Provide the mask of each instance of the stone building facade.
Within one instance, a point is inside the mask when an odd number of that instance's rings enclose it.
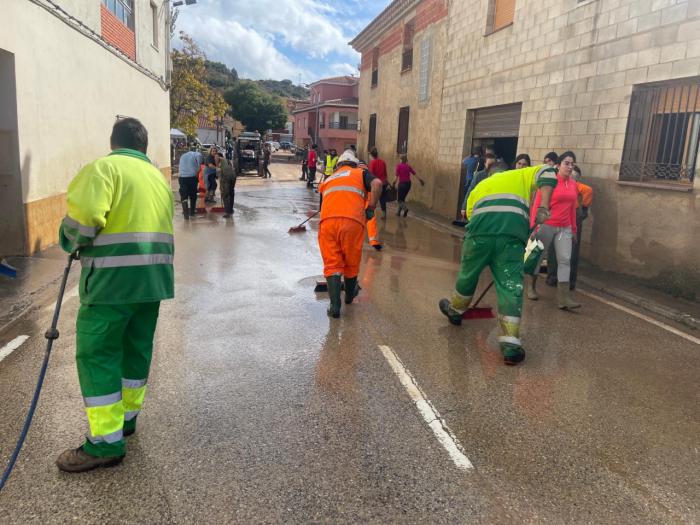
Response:
[[[700,137],[700,2],[693,0],[449,0],[447,6],[445,47],[432,60],[442,63],[443,75],[431,79],[442,95],[435,124],[428,130],[409,127],[409,157],[423,143],[412,144],[413,136],[436,136],[435,146],[420,166],[433,189],[413,194],[414,198],[447,218],[456,216],[462,160],[473,145],[493,144],[507,161],[516,153],[527,153],[538,163],[548,151],[575,150],[586,181],[595,188],[595,202],[584,230],[582,256],[602,268],[647,279],[659,287],[691,296],[700,289],[700,186],[697,160]],[[380,102],[364,95],[371,78],[369,47],[362,47],[360,116],[364,119],[372,106],[388,111],[396,106],[387,95]],[[379,128],[382,142],[395,145],[397,128]],[[410,4],[413,10],[431,2],[396,0],[373,24],[395,6]],[[374,26],[385,38],[391,37],[390,23]],[[397,82],[387,93],[400,88]]]
[[[138,117],[149,131],[148,157],[168,176],[170,171],[169,104],[169,2],[144,0],[3,0],[0,17],[0,208],[4,211],[0,225],[0,255],[30,254],[56,242],[59,224],[66,212],[65,192],[71,179],[85,164],[109,152],[109,139],[112,126],[118,116]]]

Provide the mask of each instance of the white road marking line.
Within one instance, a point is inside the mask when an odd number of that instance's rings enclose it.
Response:
[[[63,305],[69,300],[79,296],[79,291],[78,286],[77,285],[65,293],[63,300],[61,304]],[[45,307],[43,311],[49,311],[53,312],[55,308],[55,301]]]
[[[406,390],[421,415],[452,460],[457,468],[464,470],[472,469],[473,465],[464,453],[461,445],[447,425],[442,419],[439,413],[425,396],[408,369],[403,364],[390,347],[383,345],[379,345],[380,350]]]
[[[28,335],[20,335],[15,338],[0,349],[0,361],[1,361],[8,356],[15,350],[21,346],[29,337]]]
[[[578,293],[603,303],[652,324],[691,342],[700,345],[700,339],[675,328],[646,315],[640,313],[632,309],[608,300],[595,294],[590,293],[582,290],[577,290]]]

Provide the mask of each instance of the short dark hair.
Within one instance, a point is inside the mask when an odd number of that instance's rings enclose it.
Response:
[[[488,152],[484,154],[484,158],[487,159],[496,159],[496,155],[494,153]]]
[[[373,147],[370,152],[370,154],[373,158],[377,158],[378,156],[378,151],[376,147]]]
[[[521,154],[517,156],[515,160],[515,164],[521,160],[523,160],[523,159],[527,161],[528,166],[531,166],[531,159],[529,155],[527,154]]]
[[[313,144],[312,147],[312,149],[314,149],[318,148],[317,144]]]
[[[124,118],[119,120],[114,124],[110,138],[110,144],[113,149],[124,148],[136,150],[145,154],[148,146],[148,133],[146,129],[138,119],[132,118]]]
[[[559,157],[557,153],[553,151],[551,151],[544,156],[544,160],[550,160],[555,163],[557,163],[559,158]]]
[[[482,149],[481,146],[476,146],[472,148],[471,153],[473,155],[479,155],[479,157],[482,153]]]
[[[575,163],[576,161],[576,155],[571,151],[566,151],[559,156],[556,162],[556,164],[561,164],[561,163],[565,158],[570,157],[572,158]]]

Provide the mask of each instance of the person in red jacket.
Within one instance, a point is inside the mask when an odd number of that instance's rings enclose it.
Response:
[[[385,161],[379,157],[377,148],[375,147],[370,151],[371,159],[369,166],[369,171],[378,179],[382,182],[382,192],[380,196],[380,205],[382,212],[382,219],[386,220],[386,195],[389,184],[388,182],[387,167]]]
[[[313,144],[311,149],[309,150],[307,160],[307,187],[312,188],[315,180],[315,176],[317,167],[317,150],[318,146],[315,144]]]
[[[536,238],[544,244],[543,253],[547,253],[550,244],[554,243],[557,263],[558,295],[559,309],[574,309],[582,306],[572,299],[570,287],[571,261],[573,245],[576,241],[577,232],[576,209],[578,202],[578,190],[573,175],[576,159],[574,152],[568,151],[559,156],[557,163],[557,185],[552,194],[550,204],[550,218],[536,230]],[[540,266],[530,280],[530,284],[527,289],[527,297],[531,300],[537,300],[536,284]],[[541,196],[538,191],[533,209],[538,209]],[[535,227],[535,216],[531,215],[531,227]]]

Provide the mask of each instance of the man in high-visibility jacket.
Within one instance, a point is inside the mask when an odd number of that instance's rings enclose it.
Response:
[[[326,155],[325,162],[325,168],[324,173],[325,177],[327,177],[334,173],[338,160],[338,155],[336,149],[331,149],[329,153]]]
[[[499,341],[505,364],[514,366],[526,357],[519,336],[523,297],[523,271],[525,246],[529,235],[529,207],[532,193],[539,187],[542,196],[541,205],[537,210],[536,223],[543,224],[549,217],[549,199],[557,181],[555,168],[543,165],[498,173],[480,182],[469,195],[466,206],[466,216],[469,222],[463,244],[461,268],[451,300],[443,299],[439,302],[439,308],[452,324],[460,325],[464,313],[468,308],[477,286],[480,273],[488,265],[494,278],[498,300],[498,319],[503,334]]]
[[[99,467],[111,467],[121,462],[125,454],[125,437],[135,432],[137,418],[145,396],[160,301],[174,297],[173,258],[173,199],[171,190],[161,173],[146,157],[148,133],[138,120],[127,117],[114,125],[111,137],[112,153],[85,166],[70,183],[67,194],[68,212],[61,225],[59,234],[61,247],[69,253],[79,252],[82,268],[79,287],[80,305],[76,325],[76,363],[90,431],[81,447],[64,451],[56,461],[59,469],[69,472],[80,472]]]
[[[358,167],[359,161],[351,150],[347,150],[339,157],[336,171],[324,180],[319,186],[319,191],[322,195],[321,216],[318,238],[330,300],[328,314],[334,318],[340,317],[341,303],[341,285],[343,276],[345,287],[345,303],[350,305],[359,292],[357,281],[360,266],[366,221],[372,218],[381,193],[381,182],[372,175],[368,170]],[[369,204],[365,203],[370,192]]]

